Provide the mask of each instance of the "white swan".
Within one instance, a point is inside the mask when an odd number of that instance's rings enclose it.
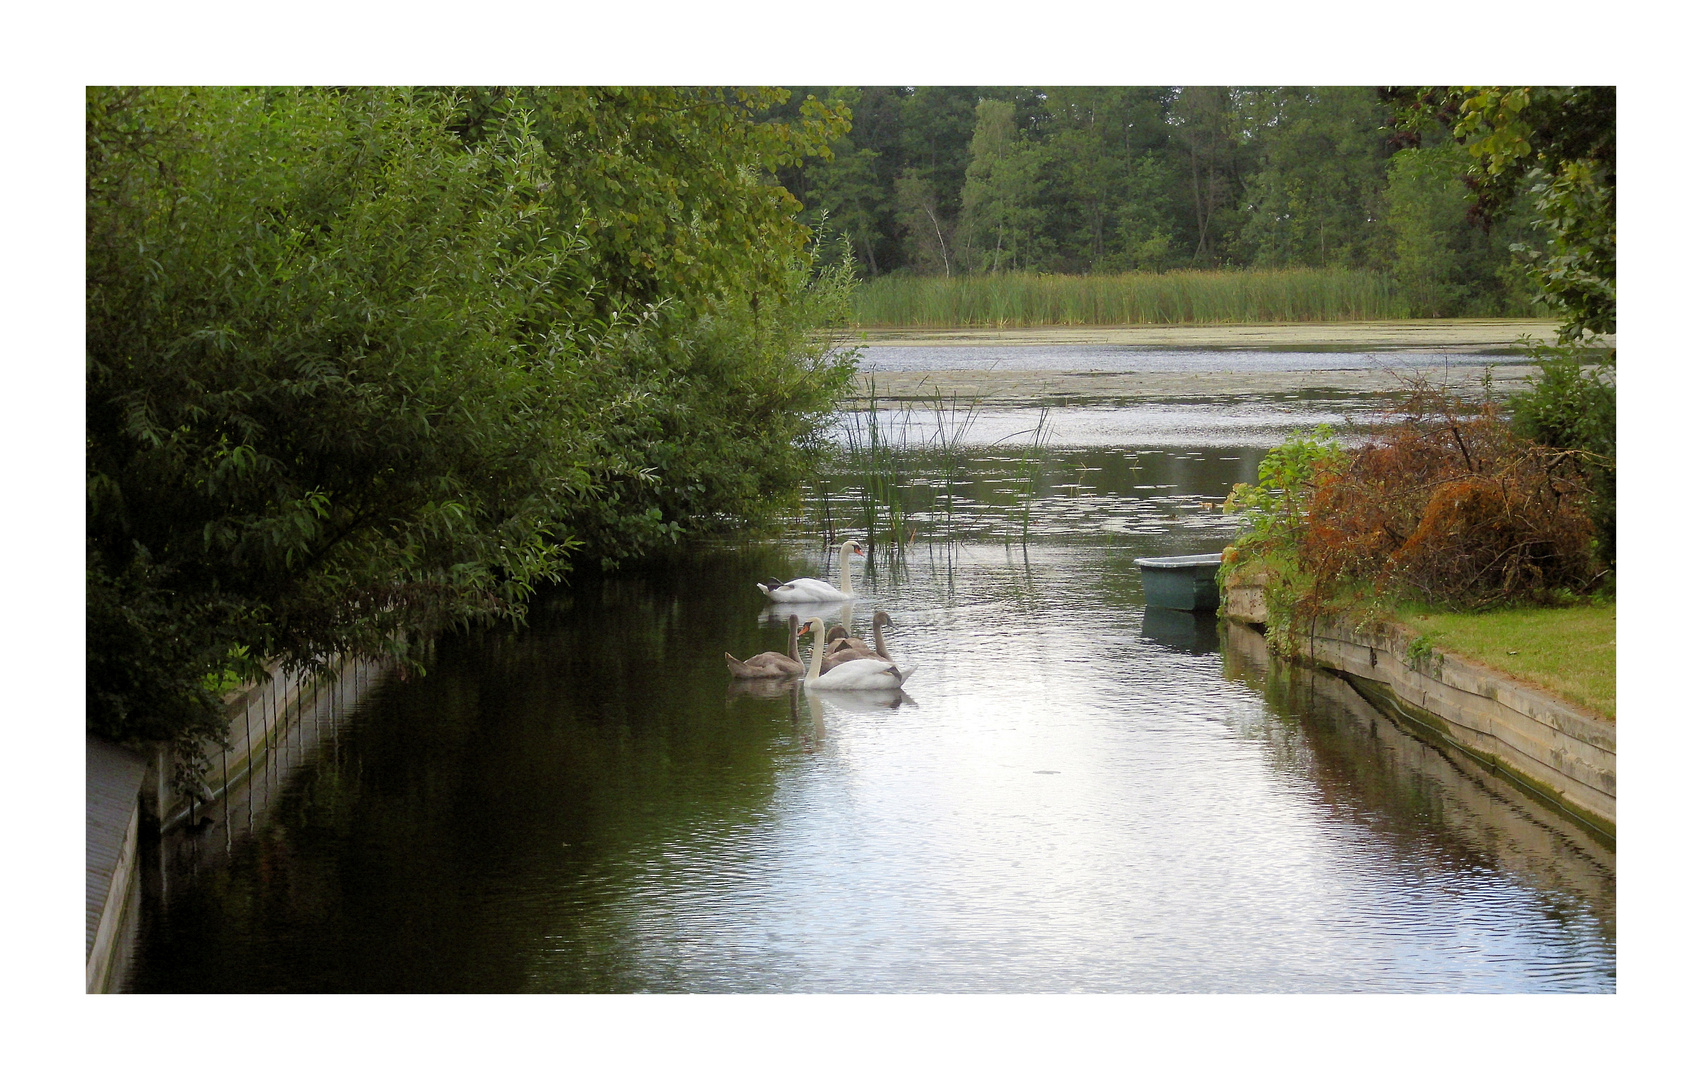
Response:
[[[825,647],[825,625],[820,617],[810,617],[806,628],[814,632],[810,666],[804,680],[806,689],[834,690],[895,689],[901,686],[909,674],[888,661],[872,658],[859,658],[842,663],[825,674],[821,670]]]
[[[840,587],[836,589],[826,581],[813,578],[801,578],[777,585],[758,583],[757,587],[774,603],[813,603],[845,601],[853,598],[850,570],[850,555],[863,553],[860,543],[855,540],[847,540],[841,545],[839,562],[840,572]]]

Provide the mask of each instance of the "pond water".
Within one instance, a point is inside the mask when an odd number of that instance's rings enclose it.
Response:
[[[1122,416],[1122,440],[1059,439],[1085,422],[1066,415],[1047,441],[1021,448],[1022,416],[987,414],[942,467],[920,444],[904,453],[903,544],[882,543],[852,565],[857,600],[821,612],[864,633],[876,608],[890,612],[893,655],[918,666],[901,693],[836,694],[730,681],[722,657],[785,648],[784,612],[766,605],[755,581],[830,572],[827,536],[864,535],[864,477],[848,466],[814,493],[812,514],[789,540],[698,547],[647,571],[580,579],[539,599],[528,628],[447,638],[427,676],[383,683],[303,765],[255,829],[208,850],[146,905],[142,948],[129,988],[140,991],[948,992],[1615,991],[1615,853],[1579,828],[1400,732],[1332,676],[1269,665],[1257,634],[1145,605],[1135,557],[1219,550],[1239,524],[1216,508],[1234,482],[1252,480],[1270,432],[1223,426],[1214,440]]]
[[[859,369],[866,372],[954,370],[987,370],[1125,373],[1173,373],[1275,371],[1307,372],[1375,368],[1405,369],[1437,367],[1462,359],[1458,352],[1342,349],[1333,351],[1228,349],[1183,349],[1146,346],[1090,345],[1057,345],[1047,346],[867,345],[860,349]],[[1475,355],[1470,360],[1475,366],[1512,358]]]

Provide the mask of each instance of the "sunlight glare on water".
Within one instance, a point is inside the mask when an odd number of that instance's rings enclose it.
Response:
[[[1264,729],[1281,722],[1253,689],[1224,678],[1221,655],[1187,653],[1143,637],[1118,596],[1103,591],[1119,572],[1089,560],[1052,562],[1043,571],[1012,565],[1002,548],[963,551],[947,582],[936,566],[883,584],[880,601],[900,628],[890,638],[895,658],[926,657],[895,708],[876,695],[802,694],[798,723],[811,744],[780,770],[770,811],[732,835],[697,834],[656,859],[622,907],[623,936],[634,945],[629,976],[646,989],[791,990],[1155,990],[1530,989],[1611,985],[1611,949],[1576,971],[1567,965],[1569,938],[1545,923],[1542,898],[1498,876],[1409,861],[1407,852],[1354,825],[1316,791],[1304,765],[1273,749]]]

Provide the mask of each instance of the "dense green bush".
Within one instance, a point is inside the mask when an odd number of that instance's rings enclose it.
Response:
[[[91,88],[87,101],[87,244],[88,726],[114,738],[177,739],[185,751],[220,728],[206,677],[260,656],[308,666],[333,654],[395,651],[453,623],[523,615],[530,592],[583,558],[616,561],[686,535],[757,517],[792,497],[804,465],[802,449],[850,376],[811,329],[846,317],[849,269],[813,267],[795,201],[771,179],[776,168],[821,151],[845,121],[818,108],[787,126],[755,119],[772,95],[714,90],[494,92]]]
[[[1590,486],[1589,511],[1602,558],[1610,567],[1616,563],[1616,385],[1612,363],[1590,363],[1581,349],[1536,350],[1541,361],[1540,373],[1531,380],[1530,390],[1514,395],[1510,402],[1514,425],[1522,435],[1546,446],[1577,453]]]

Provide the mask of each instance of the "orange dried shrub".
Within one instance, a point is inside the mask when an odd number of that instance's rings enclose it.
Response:
[[[1473,407],[1423,387],[1409,396],[1404,418],[1349,456],[1343,469],[1321,478],[1298,543],[1298,558],[1320,583],[1347,577],[1418,594],[1448,606],[1467,607],[1540,600],[1558,589],[1585,590],[1599,573],[1586,506],[1587,488],[1575,454],[1541,447],[1515,434],[1489,401]]]

